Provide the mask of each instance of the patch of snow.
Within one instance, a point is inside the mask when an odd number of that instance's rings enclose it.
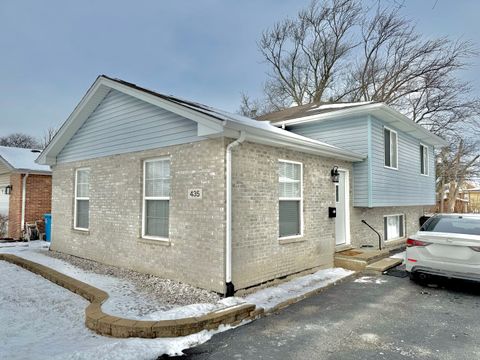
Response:
[[[348,270],[341,268],[333,268],[317,271],[316,273],[296,278],[290,281],[274,286],[262,289],[252,294],[245,296],[246,302],[254,304],[267,310],[271,309],[286,300],[300,296],[314,290],[322,288],[334,283],[354,273],[353,271]]]
[[[102,359],[106,360],[155,359],[164,354],[172,355],[182,355],[183,350],[206,342],[216,333],[227,330],[231,327],[224,326],[214,331],[204,331],[188,336],[176,338],[142,339],[138,338],[118,339],[100,336],[84,327],[84,312],[88,302],[79,296],[15,265],[0,260],[0,282],[2,286],[0,299],[0,358],[12,360],[27,359],[74,359],[79,360]]]
[[[401,263],[405,263],[406,255],[406,251],[405,251],[398,253],[391,256],[389,257],[392,258],[402,259],[404,261]]]
[[[31,170],[34,171],[51,172],[50,166],[46,165],[40,165],[35,163],[35,161],[40,154],[39,152],[32,152],[32,149],[27,149],[21,148],[0,146],[0,156],[7,162],[15,169]]]
[[[365,277],[361,277],[355,280],[354,281],[354,282],[359,283],[365,283],[380,284],[385,283],[388,281],[383,279],[371,276],[363,276]]]
[[[164,304],[160,301],[155,302],[148,298],[142,293],[138,292],[135,286],[131,281],[114,276],[98,274],[84,270],[65,261],[48,256],[44,253],[48,251],[49,243],[42,241],[31,241],[28,247],[18,247],[0,248],[0,252],[10,253],[41,264],[47,266],[64,274],[96,287],[105,291],[109,294],[108,300],[102,304],[103,311],[108,314],[138,320],[170,320],[203,315],[215,310],[220,310],[230,306],[246,302],[241,298],[223,299],[214,304],[202,303],[175,307],[166,311]]]
[[[0,242],[0,248],[11,247],[28,247],[28,243],[24,242]]]
[[[319,106],[310,109],[307,111],[314,111],[330,109],[342,108],[346,108],[348,107],[364,105],[373,103],[371,102],[373,101],[367,101],[363,102],[345,103],[336,103],[319,105]]]

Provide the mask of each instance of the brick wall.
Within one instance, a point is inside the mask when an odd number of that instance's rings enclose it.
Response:
[[[51,212],[52,177],[49,175],[44,175],[30,174],[27,179],[26,184],[25,222],[33,222],[37,220],[43,220],[40,224],[40,231],[44,233],[43,218],[43,214]],[[13,173],[11,175],[10,182],[13,188],[9,202],[9,232],[8,236],[16,239],[21,238],[22,234],[21,223],[22,195],[22,185],[25,174]]]
[[[56,165],[53,170],[52,237],[52,249],[82,257],[176,280],[223,293],[225,272],[224,258],[225,228],[225,139],[215,139],[145,151]],[[170,243],[141,239],[142,195],[142,164],[145,159],[169,156],[171,160]],[[90,230],[86,232],[73,230],[74,194],[74,180],[75,168],[90,167]],[[203,199],[188,200],[187,191],[192,188],[202,188]]]
[[[8,232],[8,236],[15,239],[19,239],[22,235],[21,230],[21,215],[22,193],[22,175],[17,173],[12,173],[10,176],[10,183],[12,187],[12,191],[10,195],[9,204],[9,217]]]
[[[39,220],[41,221],[39,225],[40,231],[42,234],[45,230],[43,219],[43,214],[51,212],[52,181],[52,175],[44,175],[30,174],[27,179],[26,205],[25,214],[25,222],[32,223]]]
[[[330,174],[332,167],[336,165],[351,171],[351,163],[247,142],[234,150],[233,161],[233,280],[237,290],[290,274],[309,269],[333,266],[333,256],[335,249],[335,220],[328,217],[328,206],[335,206],[334,187]],[[303,236],[287,242],[278,239],[278,162],[279,158],[303,163],[304,229]]]

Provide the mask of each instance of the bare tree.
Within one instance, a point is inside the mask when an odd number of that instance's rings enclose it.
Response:
[[[472,122],[480,113],[480,100],[472,95],[470,84],[459,79],[459,71],[467,68],[469,59],[477,54],[472,43],[468,41],[453,41],[446,38],[426,39],[420,35],[411,21],[400,16],[398,11],[402,4],[385,5],[379,1],[376,8],[370,8],[355,0],[329,0],[324,2],[314,1],[294,18],[281,21],[263,33],[259,43],[259,49],[270,69],[264,88],[264,98],[259,101],[243,96],[241,112],[245,110],[247,116],[254,108],[257,115],[273,110],[278,110],[294,104],[298,105],[314,102],[347,101],[374,101],[386,103],[438,134],[453,134],[464,122]]]
[[[468,65],[467,60],[476,54],[472,43],[468,41],[451,41],[446,38],[424,40],[410,21],[399,16],[396,9],[387,9],[379,7],[372,18],[365,18],[362,24],[362,37],[360,43],[361,57],[349,75],[349,81],[342,97],[355,101],[372,101],[385,102],[436,133],[453,132],[457,123],[466,121],[477,115],[480,103],[478,99],[472,97],[469,84],[459,80],[456,71],[464,68]]]
[[[454,212],[455,204],[460,191],[464,186],[466,181],[472,180],[478,177],[480,170],[480,155],[478,151],[479,141],[467,141],[462,138],[458,137],[451,140],[451,145],[442,149],[437,159],[437,174],[438,178],[437,185],[437,192],[440,198],[440,211]],[[448,194],[447,198],[448,204],[447,210],[444,206],[445,192],[447,186],[448,188]]]
[[[271,71],[265,85],[265,92],[273,108],[281,108],[289,105],[293,102],[298,105],[313,102],[319,102],[334,91],[334,79],[340,75],[341,64],[354,46],[349,36],[349,31],[359,20],[360,7],[356,1],[348,0],[333,0],[325,2],[314,0],[308,8],[299,12],[295,20],[287,19],[278,23],[271,29],[264,32],[259,43],[259,48],[267,63],[271,64]]]
[[[50,127],[45,130],[43,135],[40,140],[40,145],[42,149],[45,149],[55,135],[57,131],[55,128],[51,127]]]
[[[39,149],[40,145],[35,138],[29,135],[22,133],[14,133],[0,138],[0,146],[14,147],[25,148]]]

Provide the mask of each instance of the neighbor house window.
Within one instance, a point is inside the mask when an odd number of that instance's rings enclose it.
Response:
[[[425,175],[429,175],[429,170],[428,147],[424,145],[420,144],[420,158],[421,170],[421,174]]]
[[[404,217],[403,213],[398,215],[389,215],[384,217],[384,240],[391,240],[403,238],[405,233],[404,224]]]
[[[89,187],[90,169],[84,168],[82,169],[77,169],[75,176],[75,224],[74,228],[81,230],[89,230]]]
[[[398,140],[396,132],[388,128],[384,128],[384,158],[385,160],[384,164],[386,167],[393,168],[397,169],[398,167],[397,162],[398,164]]]
[[[144,161],[144,191],[142,236],[148,238],[168,239],[169,235],[169,212],[170,190],[170,159],[154,159]]]
[[[303,204],[302,193],[302,164],[300,163],[287,161],[279,161],[279,237],[282,238],[294,236],[300,236],[302,233],[302,208]]]

